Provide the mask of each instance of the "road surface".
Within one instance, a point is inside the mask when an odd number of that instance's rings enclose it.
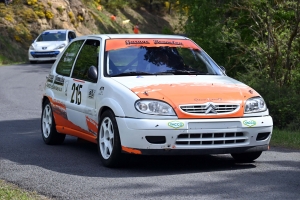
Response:
[[[42,92],[47,75],[53,63],[39,63],[35,65],[24,64],[0,67],[0,178],[18,185],[22,188],[34,191],[53,199],[84,199],[88,200],[97,199],[105,200],[130,199],[160,199],[165,200],[170,199],[241,199],[245,200],[262,199],[266,200],[283,199],[300,199],[300,151],[271,147],[270,151],[264,152],[257,161],[249,164],[236,164],[230,155],[182,156],[167,157],[143,156],[131,157],[127,166],[119,169],[110,169],[103,167],[99,158],[96,145],[78,140],[74,137],[68,136],[63,145],[50,146],[43,143],[40,128],[41,102]]]

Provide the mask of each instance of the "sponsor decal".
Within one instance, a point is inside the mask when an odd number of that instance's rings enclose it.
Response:
[[[196,98],[193,100],[198,101],[222,101],[222,98]]]
[[[90,132],[95,135],[97,135],[98,127],[98,123],[95,123],[97,122],[87,116],[86,117],[86,121],[89,132]]]
[[[125,44],[127,45],[136,44],[150,44],[148,41],[144,40],[125,40]]]
[[[182,42],[172,41],[167,41],[153,40],[154,44],[162,44],[177,45],[183,45]]]
[[[99,95],[103,95],[104,87],[102,86],[101,85]]]
[[[75,57],[75,53],[66,53],[64,57],[63,62],[72,62]]]
[[[47,87],[51,89],[56,90],[61,92],[62,91],[62,87],[57,86],[51,83],[47,83],[46,86]]]
[[[184,123],[179,121],[170,121],[172,122],[168,122],[168,126],[172,127],[172,128],[176,129],[180,128],[184,126]]]
[[[64,103],[58,100],[54,99],[53,98],[51,103],[53,107],[53,112],[58,115],[66,119],[69,119],[67,118],[66,107]]]
[[[90,89],[88,93],[88,98],[93,99],[94,98],[95,90],[91,89]]]
[[[244,120],[243,123],[245,126],[252,127],[256,126],[256,121],[252,120]]]
[[[66,53],[65,56],[68,57],[75,57],[76,54],[74,53]]]

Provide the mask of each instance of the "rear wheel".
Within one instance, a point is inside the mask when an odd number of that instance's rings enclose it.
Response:
[[[258,158],[262,153],[262,151],[257,151],[259,152],[251,152],[245,153],[235,154],[231,154],[232,157],[238,162],[252,162]]]
[[[61,134],[56,131],[56,127],[55,122],[53,115],[52,107],[51,106],[49,100],[46,100],[43,105],[43,107],[41,119],[41,124],[42,136],[45,143],[50,145],[55,144],[59,144],[63,143],[66,135],[65,134]]]
[[[121,145],[119,133],[114,113],[112,111],[108,110],[102,114],[100,121],[100,127],[99,129],[97,141],[98,145],[98,149],[100,156],[102,162],[104,166],[109,167],[116,167],[120,166],[123,162],[124,155],[122,155],[121,150]]]

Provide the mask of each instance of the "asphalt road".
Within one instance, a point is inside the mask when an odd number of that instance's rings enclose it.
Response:
[[[79,141],[73,137],[67,137],[64,145],[54,146],[49,146],[43,143],[40,128],[41,102],[42,90],[48,73],[52,63],[41,63],[43,64],[30,65],[0,66],[0,178],[16,184],[25,189],[31,190],[55,199],[99,199],[103,200],[110,199],[173,199],[241,199],[245,200],[262,199],[300,199],[300,151],[291,150],[272,147],[270,151],[264,152],[257,161],[249,164],[236,164],[229,155],[186,156],[162,157],[143,156],[131,157],[127,166],[119,169],[109,169],[102,166],[97,151],[96,145],[87,142]]]

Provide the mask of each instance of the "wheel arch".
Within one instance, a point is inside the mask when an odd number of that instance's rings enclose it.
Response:
[[[45,93],[44,93],[42,98],[42,102],[41,106],[43,107],[44,104],[46,100],[49,100],[50,104],[52,103],[52,99],[54,96],[54,95],[53,91],[47,88],[46,89]]]
[[[111,110],[114,114],[115,116],[124,117],[125,115],[124,111],[120,104],[115,100],[110,98],[105,98],[107,99],[104,99],[101,103],[102,106],[99,108],[98,115],[98,121],[100,121],[101,117],[102,114],[107,110]]]
[[[41,105],[43,110],[43,107],[46,101],[48,100],[50,103],[50,99],[46,96],[43,96],[42,99],[42,104]]]

